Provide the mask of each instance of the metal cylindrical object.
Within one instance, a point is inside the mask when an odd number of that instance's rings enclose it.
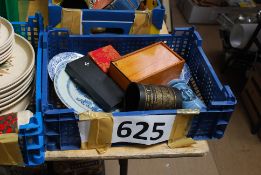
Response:
[[[126,111],[145,110],[149,110],[170,109],[181,109],[182,107],[182,98],[181,93],[178,89],[170,87],[157,85],[146,85],[135,83],[131,83],[128,87],[126,91],[124,102],[125,109]]]
[[[245,47],[252,36],[258,24],[238,24],[234,25],[230,35],[230,42],[231,46],[235,48],[242,49]],[[253,44],[250,48],[251,51],[257,51],[257,48],[255,44]],[[258,33],[257,37],[260,41],[261,37],[261,32]]]

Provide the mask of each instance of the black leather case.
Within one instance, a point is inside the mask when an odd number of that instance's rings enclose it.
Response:
[[[68,73],[72,80],[82,88],[103,110],[107,112],[111,111],[119,106],[122,101],[124,94],[123,92],[114,81],[103,72],[101,70],[92,60],[92,59],[87,56],[80,58],[67,64],[65,71]]]

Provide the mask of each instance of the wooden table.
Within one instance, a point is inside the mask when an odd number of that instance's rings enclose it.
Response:
[[[120,147],[113,147],[108,150],[105,154],[99,154],[94,150],[81,150],[59,151],[47,151],[45,154],[45,161],[55,161],[78,160],[119,160],[120,166],[120,175],[127,175],[128,159],[139,159],[162,158],[167,158],[190,157],[197,157],[206,155],[208,153],[209,149],[208,145],[206,141],[199,141],[190,147],[173,149],[169,148],[166,143],[153,146],[146,146],[142,147],[142,146],[136,147],[138,146]],[[166,25],[164,24],[160,34],[165,34],[169,32],[168,31]]]
[[[199,141],[189,147],[173,149],[169,148],[166,143],[153,146],[146,146],[142,147],[142,146],[136,147],[138,146],[120,147],[113,147],[108,150],[105,154],[99,154],[94,150],[81,150],[59,151],[47,151],[45,154],[45,161],[55,161],[78,160],[119,160],[120,168],[120,175],[127,175],[128,165],[128,159],[140,159],[163,158],[167,158],[190,157],[197,157],[204,156],[208,153],[209,149],[208,145],[206,141]]]

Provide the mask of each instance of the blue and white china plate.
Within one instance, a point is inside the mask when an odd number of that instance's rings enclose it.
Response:
[[[190,71],[189,66],[185,63],[181,73],[180,76],[180,78],[178,79],[185,81],[186,83],[187,84],[188,84],[190,79],[191,79],[191,75]]]
[[[207,108],[205,104],[199,99],[193,91],[187,84],[184,80],[173,80],[168,83],[169,86],[177,88],[181,92],[182,96],[182,105],[184,109],[200,109]]]
[[[51,79],[52,80],[54,80],[55,75],[57,71],[61,64],[63,64],[63,62],[66,62],[70,61],[68,62],[75,60],[84,56],[84,55],[78,53],[72,52],[62,52],[64,53],[59,53],[59,54],[54,56],[49,62],[48,67],[48,72]]]
[[[68,108],[72,108],[77,114],[90,110],[95,112],[99,112],[104,111],[94,103],[88,95],[80,90],[74,82],[70,79],[69,75],[65,72],[65,68],[67,63],[71,62],[71,59],[70,61],[66,60],[68,61],[63,61],[63,63],[58,65],[54,79],[54,85],[56,93],[60,99]]]

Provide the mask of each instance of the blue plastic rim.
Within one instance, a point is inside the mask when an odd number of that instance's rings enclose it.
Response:
[[[70,36],[67,30],[59,29],[52,30],[44,34],[43,64],[42,71],[42,109],[44,113],[45,132],[47,149],[51,150],[68,149],[76,149],[80,147],[79,138],[79,132],[71,132],[77,131],[78,127],[76,123],[77,119],[72,110],[62,106],[54,91],[52,81],[48,78],[47,67],[48,61],[55,55],[61,52],[71,51],[85,54],[90,51],[110,44],[122,55],[132,52],[154,43],[161,41],[168,45],[172,49],[183,57],[190,68],[194,80],[190,85],[207,106],[207,110],[203,111],[198,115],[193,118],[188,135],[195,139],[208,139],[221,138],[224,134],[227,125],[236,105],[236,99],[229,87],[221,84],[207,58],[202,48],[202,41],[198,33],[192,28],[180,28],[175,30],[173,34],[163,35],[100,35]],[[169,111],[163,110],[159,111],[136,111],[134,115],[148,115],[152,113],[158,115],[177,114],[176,110]],[[133,115],[133,112],[126,112],[122,113],[114,113],[114,116],[129,115]],[[61,128],[61,123],[64,128]]]
[[[122,29],[124,34],[129,34],[132,25],[134,21],[135,15],[135,10],[103,10],[83,9],[83,16],[82,20],[83,30],[84,34],[91,34],[91,29],[100,27],[105,28],[113,28]],[[49,0],[48,7],[49,26],[52,28],[59,24],[61,22],[62,16],[62,7],[58,5],[52,4],[53,0]],[[163,22],[165,15],[165,9],[163,5],[161,4],[160,0],[157,0],[158,6],[153,9],[152,12],[152,23],[156,28],[160,30],[162,27]]]
[[[45,147],[44,149],[43,128],[43,124],[41,110],[41,69],[42,50],[43,30],[44,30],[43,19],[40,13],[36,13],[35,16],[31,16],[28,18],[28,22],[12,22],[13,27],[15,32],[20,35],[27,39],[32,45],[35,51],[37,60],[36,61],[36,76],[35,105],[35,114],[30,120],[28,124],[19,127],[19,142],[25,166],[32,166],[42,164],[44,161],[44,155]]]

